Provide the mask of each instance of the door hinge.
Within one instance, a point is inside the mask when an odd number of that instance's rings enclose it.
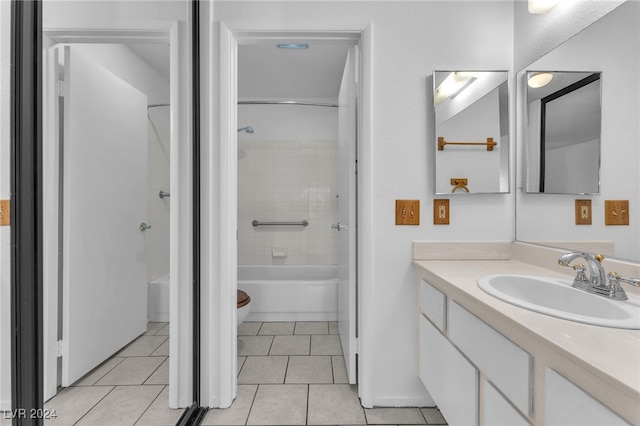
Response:
[[[62,340],[58,340],[57,343],[57,357],[62,357],[63,355],[63,342]]]
[[[58,80],[57,83],[57,96],[62,97],[64,97],[64,81],[62,80]]]

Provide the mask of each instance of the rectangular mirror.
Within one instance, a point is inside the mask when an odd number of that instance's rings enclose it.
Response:
[[[526,183],[525,190],[529,193],[570,194],[599,194],[601,120],[601,72],[582,72],[534,71],[528,70],[519,74],[526,87],[526,110],[524,114],[526,118],[524,133],[526,141],[526,154],[525,165]]]
[[[459,71],[434,71],[433,76],[434,87],[435,137],[435,194],[445,194],[509,193],[509,120],[508,97],[508,71]]]

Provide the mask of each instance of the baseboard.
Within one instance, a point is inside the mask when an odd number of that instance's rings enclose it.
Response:
[[[405,397],[373,397],[373,403],[374,407],[414,407],[427,408],[436,406],[435,402],[427,396],[407,396]]]
[[[250,312],[245,322],[286,322],[303,321],[307,322],[320,321],[337,321],[338,317],[337,312],[314,312],[308,313],[304,312],[284,313],[272,313]]]

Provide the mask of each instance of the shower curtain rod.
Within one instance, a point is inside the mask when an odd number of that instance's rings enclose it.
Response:
[[[246,105],[250,104],[265,105],[299,105],[308,106],[329,107],[338,107],[338,104],[322,103],[307,102],[297,101],[259,101],[257,100],[253,101],[249,100],[247,101],[238,101],[238,105]]]

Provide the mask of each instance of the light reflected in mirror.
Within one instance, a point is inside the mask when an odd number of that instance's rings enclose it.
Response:
[[[509,154],[508,71],[453,71],[433,71],[434,91],[435,133],[435,194],[446,194],[509,193],[509,178],[508,174]]]
[[[526,192],[533,193],[574,194],[599,194],[599,183],[601,136],[601,72],[591,72],[527,71],[520,76],[526,81],[526,124],[525,128],[526,150]]]

